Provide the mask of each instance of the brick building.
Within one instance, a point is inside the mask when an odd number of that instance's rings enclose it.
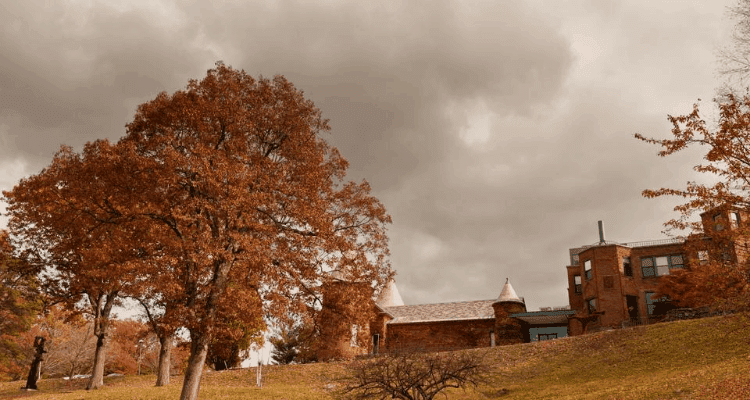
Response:
[[[613,328],[653,322],[670,307],[668,300],[654,296],[661,277],[676,269],[688,268],[691,261],[698,266],[710,257],[734,263],[744,262],[750,254],[750,242],[732,234],[750,226],[750,213],[728,208],[720,208],[701,214],[705,235],[691,236],[689,242],[682,238],[622,243],[605,241],[600,222],[600,242],[593,244],[569,249],[570,263],[567,267],[569,306],[529,312],[523,298],[518,296],[507,279],[497,299],[414,305],[405,305],[394,281],[390,282],[375,301],[364,300],[372,303],[372,317],[368,327],[353,327],[343,321],[324,327],[325,348],[320,356],[322,360],[336,358],[350,358],[356,355],[411,349],[430,351],[483,347],[543,340],[581,334],[592,329]],[[349,298],[329,297],[330,309],[335,308],[335,301],[353,301]],[[703,246],[709,241],[724,245]]]
[[[630,243],[613,243],[603,241],[594,245],[570,249],[570,264],[567,268],[569,287],[568,292],[571,309],[587,315],[599,315],[599,319],[593,319],[588,328],[613,327],[621,327],[625,324],[639,324],[648,323],[649,317],[653,318],[659,300],[654,296],[660,277],[669,273],[671,269],[685,267],[687,261],[684,252],[684,240],[680,238]],[[573,320],[570,326],[571,335],[583,334],[583,323]]]
[[[743,211],[725,208],[719,208],[701,214],[704,236],[690,236],[690,243],[684,238],[677,238],[627,243],[606,242],[600,222],[600,242],[595,244],[569,249],[570,263],[567,268],[569,302],[571,309],[577,311],[582,318],[572,318],[569,328],[571,335],[577,335],[592,329],[621,327],[638,324],[647,324],[656,320],[671,307],[667,298],[656,298],[655,293],[661,277],[669,274],[674,269],[688,268],[691,261],[698,267],[712,256],[734,263],[742,262],[747,258],[748,240],[739,240],[734,234],[750,216]],[[726,246],[705,246],[712,241],[726,240]],[[717,248],[721,248],[720,254],[710,254],[709,247],[715,253]]]
[[[401,349],[418,349],[430,351],[484,347],[549,339],[567,336],[567,316],[574,313],[566,308],[528,313],[524,299],[518,296],[507,279],[497,299],[413,305],[404,305],[394,281],[391,281],[376,302],[377,315],[370,325],[370,332],[372,339],[371,352],[391,351]]]
[[[524,299],[518,296],[507,279],[498,297],[494,299],[432,304],[405,305],[394,281],[390,281],[373,304],[373,316],[369,326],[363,329],[358,328],[353,331],[343,327],[330,327],[326,330],[339,335],[327,334],[330,343],[323,354],[319,354],[319,359],[348,358],[358,354],[375,354],[403,350],[438,351],[484,347],[551,339],[568,335],[568,316],[575,313],[565,307],[528,313]],[[363,343],[363,334],[369,335],[369,343]]]

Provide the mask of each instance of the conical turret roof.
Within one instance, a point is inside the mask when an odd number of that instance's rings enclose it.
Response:
[[[521,298],[519,298],[512,286],[509,282],[509,278],[506,278],[506,283],[505,283],[499,296],[496,301],[496,303],[503,302],[515,302],[525,304]]]
[[[404,303],[396,286],[394,279],[390,279],[387,285],[383,289],[375,302],[381,307],[404,306]]]

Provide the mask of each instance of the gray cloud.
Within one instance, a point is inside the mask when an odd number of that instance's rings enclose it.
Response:
[[[285,75],[309,96],[331,121],[330,140],[351,163],[350,177],[369,181],[394,218],[391,234],[392,259],[404,299],[410,303],[490,298],[497,295],[506,276],[532,307],[566,304],[565,269],[568,248],[597,241],[596,220],[603,219],[610,240],[627,241],[656,238],[676,201],[641,199],[642,188],[683,185],[700,154],[694,153],[668,160],[655,158],[656,149],[632,139],[634,131],[662,137],[668,133],[666,113],[686,113],[698,98],[710,99],[716,85],[714,51],[727,37],[729,21],[722,18],[726,2],[646,2],[608,3],[585,1],[561,4],[546,2],[409,2],[365,5],[356,2],[184,3],[166,1],[113,6],[104,2],[51,2],[0,4],[0,166],[2,189],[44,166],[61,143],[78,146],[89,140],[120,137],[138,105],[162,91],[173,91],[202,76],[218,59],[255,75]]]

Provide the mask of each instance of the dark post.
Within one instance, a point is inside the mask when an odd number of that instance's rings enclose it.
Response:
[[[34,346],[36,350],[35,356],[32,362],[25,389],[28,390],[37,390],[37,381],[39,373],[41,363],[43,359],[43,354],[47,352],[44,348],[44,346],[46,339],[40,336],[36,336],[34,342]]]
[[[602,222],[601,219],[598,223],[599,232],[600,244],[604,244],[605,242],[604,235],[604,231]]]

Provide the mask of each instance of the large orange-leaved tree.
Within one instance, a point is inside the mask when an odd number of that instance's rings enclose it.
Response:
[[[191,80],[186,89],[170,94],[163,93],[140,106],[124,137],[114,146],[103,140],[85,145],[82,155],[64,147],[45,171],[24,180],[12,191],[4,193],[9,206],[11,232],[26,246],[27,255],[60,296],[68,296],[70,305],[87,298],[101,342],[106,340],[106,322],[115,298],[125,295],[142,300],[156,315],[162,333],[170,336],[178,326],[188,329],[191,349],[180,399],[196,399],[209,345],[219,336],[237,339],[264,328],[267,322],[293,314],[314,311],[323,289],[339,278],[366,283],[364,291],[378,290],[392,274],[388,262],[386,226],[391,221],[382,204],[371,193],[367,182],[346,182],[347,161],[321,137],[330,128],[313,103],[283,77],[257,79],[219,63],[201,81]],[[352,305],[362,311],[352,323],[363,325],[371,304]]]
[[[191,350],[180,399],[196,399],[208,349],[218,329],[259,325],[270,319],[311,309],[310,304],[320,297],[320,288],[332,279],[330,271],[380,288],[391,273],[387,260],[388,253],[385,226],[391,221],[383,206],[371,193],[367,183],[345,182],[346,160],[320,136],[330,128],[317,107],[283,77],[255,79],[245,73],[219,63],[203,79],[190,81],[186,89],[171,94],[161,93],[155,99],[140,106],[123,139],[118,144],[130,162],[138,166],[131,171],[132,184],[141,187],[131,200],[131,213],[150,224],[151,242],[159,241],[160,251],[151,253],[140,270],[154,285],[153,291],[171,306],[165,316],[189,330]],[[242,324],[226,321],[231,309],[231,319]]]

